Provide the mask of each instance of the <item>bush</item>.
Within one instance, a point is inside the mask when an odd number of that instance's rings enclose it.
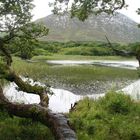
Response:
[[[35,49],[33,52],[33,56],[37,56],[42,55],[46,56],[47,54],[47,56],[51,54],[51,53],[46,50],[42,49]]]
[[[84,55],[89,56],[93,55],[96,56],[100,56],[111,55],[109,56],[115,55],[115,52],[111,49],[108,47],[108,43],[102,42],[84,42],[80,41],[74,42],[75,41],[70,41],[68,42],[40,42],[38,46],[37,46],[35,50],[40,49],[42,49],[50,53],[57,53],[69,55]],[[112,46],[117,49],[120,50],[126,50],[127,48],[127,46],[123,46],[119,44],[113,43],[112,42]]]
[[[121,93],[117,93],[111,92],[107,94],[106,95],[106,96],[97,100],[89,99],[87,98],[79,102],[74,111],[69,114],[70,121],[76,130],[78,137],[78,139],[83,140],[122,140],[139,140],[140,138],[140,104],[139,102],[135,102],[128,96]]]
[[[130,112],[131,108],[132,101],[130,97],[131,96],[125,96],[122,94],[111,93],[113,92],[109,93],[105,96],[105,98],[100,100],[102,106],[103,103],[103,108],[107,110],[108,110],[109,113],[117,114],[118,113],[122,114],[126,114]]]

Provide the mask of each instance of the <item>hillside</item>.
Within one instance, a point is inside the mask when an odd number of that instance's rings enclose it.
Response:
[[[112,42],[122,42],[126,43],[131,42],[136,42],[140,40],[140,30],[137,26],[137,23],[133,21],[129,18],[122,14],[118,13],[117,12],[114,16],[110,16],[106,14],[102,14],[98,16],[93,15],[88,18],[85,22],[79,21],[78,19],[74,18],[71,19],[69,14],[66,14],[62,16],[52,15],[39,19],[35,22],[39,22],[45,24],[50,30],[50,32],[48,36],[43,38],[43,40],[47,40],[64,41],[71,41],[69,40],[76,41],[96,41],[94,40],[102,41],[106,41],[105,36],[106,34]]]

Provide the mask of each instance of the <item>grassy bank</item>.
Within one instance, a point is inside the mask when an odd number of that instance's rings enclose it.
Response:
[[[49,60],[135,60],[135,57],[129,57],[115,56],[90,56],[76,55],[70,55],[56,54],[50,54],[52,55],[42,56],[44,55],[40,56],[42,55],[38,56],[35,56],[31,59],[34,60],[40,60],[44,61]]]
[[[137,73],[135,70],[131,70],[119,68],[103,67],[99,67],[90,65],[70,66],[53,66],[47,65],[47,64],[42,62],[32,63],[22,60],[18,58],[15,58],[14,61],[13,65],[13,69],[20,74],[26,76],[28,76],[36,80],[41,80],[43,81],[47,79],[48,81],[52,79],[56,80],[59,82],[69,83],[74,84],[80,84],[89,82],[94,81],[104,81],[118,79],[124,79],[122,78],[129,79],[137,79]]]
[[[139,102],[135,102],[128,96],[121,94],[115,93],[111,92],[113,93],[108,93],[105,97],[96,101],[87,98],[82,101],[80,101],[74,110],[74,111],[69,114],[70,120],[70,121],[74,127],[77,133],[78,137],[79,140],[139,140],[140,138],[140,104]]]

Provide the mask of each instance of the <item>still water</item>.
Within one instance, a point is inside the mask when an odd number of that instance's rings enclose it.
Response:
[[[50,100],[49,101],[49,109],[50,109],[54,112],[69,112],[69,110],[74,103],[86,97],[97,99],[104,96],[105,95],[104,93],[100,94],[94,94],[90,93],[93,95],[77,95],[69,91],[62,89],[60,89],[50,88],[53,93],[54,93],[53,95],[49,95]],[[10,101],[15,102],[27,104],[31,104],[36,103],[37,105],[40,101],[39,95],[31,94],[20,91],[17,90],[17,85],[14,83],[10,83],[8,86],[4,87],[4,93],[5,95]],[[94,65],[99,65],[108,66],[125,68],[132,69],[137,69],[138,65],[138,62],[136,61],[101,61],[97,60],[99,61],[49,61],[47,62],[52,64],[67,65],[78,65],[83,64]],[[131,98],[138,99],[139,99],[140,95],[140,80],[137,81],[124,88],[118,91],[122,91],[126,94],[128,94],[133,97]],[[23,80],[28,82],[32,85],[36,85],[35,84],[42,86],[46,86],[38,82],[35,82],[31,79],[25,78],[22,77]]]
[[[95,94],[83,96],[81,95],[77,95],[69,91],[62,89],[57,89],[51,88],[52,92],[54,93],[53,95],[49,95],[50,100],[49,101],[49,109],[50,109],[54,112],[69,112],[69,109],[72,107],[70,106],[75,104],[74,103],[86,97],[93,98],[93,99],[97,99],[104,96],[105,95],[104,93],[100,94]],[[37,105],[40,101],[40,99],[38,95],[32,94],[27,93],[20,91],[17,90],[17,87],[15,83],[11,83],[11,84],[5,87],[4,90],[5,95],[10,101],[15,102],[27,104],[37,103]],[[124,93],[129,95],[134,99],[140,99],[140,80],[137,81],[124,88],[118,91],[123,91]]]
[[[92,98],[94,99],[98,99],[100,97],[104,96],[104,94],[96,94],[83,96],[79,95],[75,95],[75,94],[69,91],[61,89],[57,89],[51,88],[52,92],[54,93],[53,95],[49,95],[49,109],[50,109],[54,112],[69,112],[69,109],[72,107],[70,106],[75,104],[74,103],[86,97]],[[17,87],[15,83],[11,83],[11,84],[5,87],[4,90],[5,95],[10,101],[15,102],[27,104],[31,104],[36,103],[38,104],[40,101],[40,97],[38,95],[32,94],[27,93],[20,91],[17,90]]]
[[[57,65],[67,65],[65,66],[70,65],[94,65],[103,66],[116,67],[130,69],[137,69],[138,65],[139,67],[138,61],[134,60],[128,61],[121,61],[105,60],[88,60],[82,61],[84,60],[79,61],[69,60],[51,60],[47,61],[47,63]]]

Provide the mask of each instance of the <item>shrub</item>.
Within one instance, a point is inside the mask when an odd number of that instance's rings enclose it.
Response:
[[[111,92],[107,94],[106,95],[106,96],[95,101],[96,100],[86,98],[78,103],[75,110],[69,114],[70,121],[75,128],[78,136],[78,139],[83,140],[139,140],[140,138],[140,103],[138,102],[133,101],[130,97],[121,93],[117,93]],[[80,120],[80,124],[79,126],[79,121],[77,120]]]
[[[115,113],[113,114],[117,113],[124,114],[130,113],[129,112],[131,109],[132,100],[131,100],[130,96],[124,96],[124,95],[120,93],[121,94],[117,94],[112,92],[108,93],[105,97],[106,98],[101,99],[100,102],[104,102],[100,104],[103,104],[103,109],[104,107],[107,111],[108,110],[109,113]]]

